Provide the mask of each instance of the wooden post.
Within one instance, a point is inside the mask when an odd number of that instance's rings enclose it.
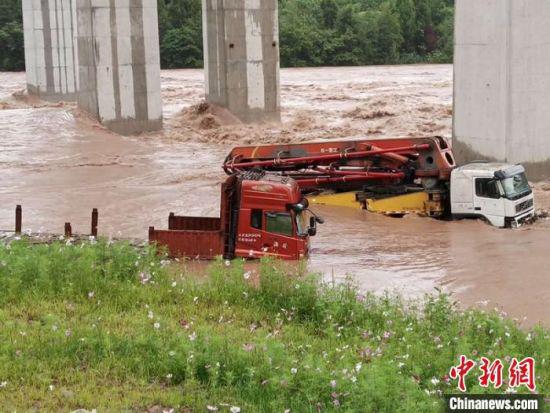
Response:
[[[70,223],[65,223],[65,227],[64,229],[65,233],[65,237],[67,238],[71,238],[72,236],[72,228]]]
[[[15,231],[18,235],[19,234],[22,232],[22,209],[21,205],[17,205],[16,207],[15,216]]]
[[[97,208],[94,208],[92,212],[91,223],[91,234],[92,236],[97,238],[98,232],[98,212]]]

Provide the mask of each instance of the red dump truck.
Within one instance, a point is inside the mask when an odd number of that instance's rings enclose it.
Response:
[[[309,254],[309,237],[316,235],[316,223],[322,223],[322,219],[308,210],[308,201],[304,198],[296,181],[289,177],[258,171],[249,171],[245,173],[232,175],[222,184],[221,195],[220,218],[178,216],[172,213],[169,217],[168,230],[158,230],[153,227],[149,227],[149,241],[167,249],[171,257],[185,257],[201,259],[210,259],[220,256],[230,259],[237,257],[258,258],[269,256],[290,260],[301,259]]]

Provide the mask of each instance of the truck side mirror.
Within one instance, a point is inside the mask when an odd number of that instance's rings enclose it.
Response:
[[[309,236],[315,236],[317,232],[316,223],[316,218],[314,217],[310,217],[310,224],[308,229],[307,232]]]

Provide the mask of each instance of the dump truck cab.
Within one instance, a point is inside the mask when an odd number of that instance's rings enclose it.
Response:
[[[273,256],[286,259],[304,258],[309,253],[309,236],[315,235],[316,219],[308,213],[308,202],[302,195],[299,187],[293,179],[271,174],[267,174],[260,180],[245,179],[240,184],[240,206],[235,251],[235,256],[255,258],[265,256]]]
[[[500,227],[513,227],[534,216],[534,196],[526,176],[524,167],[520,165],[513,165],[498,163],[475,162],[454,169],[451,174],[451,211],[454,217],[480,217],[485,219],[495,226]]]
[[[170,256],[209,259],[220,256],[231,259],[235,257],[256,258],[267,256],[290,260],[302,259],[308,255],[310,237],[316,234],[316,225],[323,221],[308,210],[308,203],[301,193],[299,186],[292,178],[260,171],[251,171],[230,176],[222,186],[221,197],[220,218],[177,216],[171,212],[169,219],[169,230],[156,230],[153,226],[149,230],[149,240],[167,248]]]

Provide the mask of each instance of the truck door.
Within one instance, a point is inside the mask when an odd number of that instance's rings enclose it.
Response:
[[[266,211],[264,217],[264,229],[262,243],[262,248],[266,253],[270,255],[272,254],[280,256],[282,258],[294,258],[297,254],[297,245],[296,241],[293,216],[288,212],[272,212]]]
[[[502,198],[502,195],[498,180],[493,178],[475,178],[474,183],[475,187],[474,198],[474,212],[478,215],[482,216],[489,220],[493,225],[502,227],[505,223],[505,205]]]

